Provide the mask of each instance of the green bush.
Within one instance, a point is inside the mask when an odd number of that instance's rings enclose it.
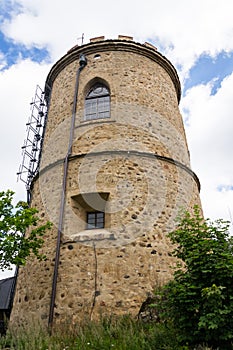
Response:
[[[192,346],[202,343],[223,350],[233,348],[232,342],[233,340],[233,240],[229,233],[229,223],[221,220],[211,223],[208,219],[204,220],[200,215],[198,207],[195,208],[193,217],[188,211],[179,220],[177,229],[169,235],[171,240],[175,245],[174,255],[182,261],[178,265],[174,275],[174,279],[163,288],[161,298],[160,306],[162,313],[164,322],[168,321],[174,324],[181,344],[188,344]]]

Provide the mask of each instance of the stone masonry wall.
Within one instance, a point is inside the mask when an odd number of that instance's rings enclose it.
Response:
[[[117,314],[130,313],[136,317],[142,303],[152,291],[154,287],[164,283],[172,277],[172,271],[175,261],[171,254],[172,247],[165,234],[174,228],[175,219],[181,208],[191,210],[194,204],[200,205],[198,178],[190,170],[189,155],[182,120],[178,106],[176,87],[167,69],[159,62],[161,58],[157,52],[144,54],[141,45],[130,42],[125,45],[125,50],[118,49],[119,41],[115,41],[114,45],[102,42],[96,44],[94,53],[91,44],[76,49],[86,55],[87,65],[80,74],[77,109],[71,157],[69,161],[66,188],[66,197],[55,306],[55,320],[62,321],[68,319],[74,322],[87,318],[97,318],[101,314]],[[52,230],[46,233],[43,250],[47,257],[47,261],[40,263],[31,259],[25,267],[20,269],[12,317],[13,322],[23,322],[38,318],[45,324],[48,319],[56,245],[57,227],[60,210],[64,159],[67,153],[69,138],[76,72],[79,65],[78,60],[71,59],[71,54],[67,54],[61,62],[66,62],[53,79],[52,91],[39,177],[33,182],[32,199],[32,206],[37,207],[43,220],[51,220],[54,225]],[[111,96],[111,114],[109,118],[84,122],[84,100],[89,88],[96,81],[103,82],[109,87]],[[104,210],[106,223],[104,229],[86,230],[86,212],[90,206],[97,210]]]

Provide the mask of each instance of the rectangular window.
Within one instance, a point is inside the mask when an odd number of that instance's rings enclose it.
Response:
[[[93,99],[86,100],[85,109],[85,120],[91,120],[95,119],[108,118],[110,115],[110,109],[109,111],[110,104],[110,100],[109,96],[105,96],[107,97],[100,97]]]
[[[105,213],[103,212],[87,212],[87,229],[95,229],[104,228],[105,220]]]

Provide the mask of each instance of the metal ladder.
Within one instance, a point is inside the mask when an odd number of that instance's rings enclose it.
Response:
[[[22,180],[25,184],[28,192],[30,190],[32,179],[38,174],[39,170],[40,160],[43,141],[44,131],[47,119],[47,103],[45,98],[45,94],[39,86],[37,85],[34,97],[31,103],[31,114],[26,124],[27,128],[27,136],[22,147],[22,162],[17,173],[18,177],[18,180]]]

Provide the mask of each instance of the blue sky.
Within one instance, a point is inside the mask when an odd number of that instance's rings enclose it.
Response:
[[[223,51],[221,52],[214,58],[206,54],[201,55],[195,63],[195,65],[191,68],[189,72],[189,76],[184,85],[183,91],[184,95],[186,91],[194,86],[201,84],[206,84],[211,81],[213,82],[211,94],[215,94],[219,88],[223,79],[232,73],[233,63],[233,52],[228,53]]]
[[[45,60],[49,60],[50,56],[48,50],[44,47],[40,45],[31,43],[30,45],[23,44],[23,38],[20,40],[16,40],[12,37],[5,34],[3,30],[0,30],[0,52],[4,59],[5,65],[0,69],[6,69],[10,66],[16,64],[20,60],[30,59],[31,60],[39,63]],[[4,26],[4,21],[10,21],[16,16],[24,13],[25,9],[22,2],[22,5],[19,1],[13,1],[5,0],[0,2],[0,23],[1,27]]]
[[[204,212],[207,217],[229,219],[233,210],[233,165],[232,158],[233,140],[232,135],[233,127],[233,0],[226,0],[222,3],[216,0],[180,0],[176,2],[172,0],[144,0],[143,4],[130,0],[119,0],[110,4],[105,0],[94,2],[78,2],[74,0],[57,0],[0,0],[0,94],[1,102],[0,157],[2,166],[0,176],[1,190],[10,188],[15,191],[18,199],[25,199],[25,185],[16,181],[16,173],[22,158],[21,149],[26,133],[26,124],[30,111],[29,104],[33,96],[37,83],[43,88],[46,77],[52,65],[73,46],[81,43],[79,39],[84,32],[84,43],[88,43],[90,38],[103,35],[107,38],[117,38],[119,34],[133,36],[135,41],[143,43],[149,41],[175,65],[180,78],[183,92],[180,107],[183,116],[191,158],[192,169],[198,174],[201,184],[201,196]]]
[[[49,53],[47,49],[45,48],[39,48],[35,46],[33,47],[28,48],[22,44],[16,43],[10,40],[7,40],[3,34],[4,33],[0,32],[0,51],[4,58],[4,64],[2,68],[0,69],[8,69],[10,66],[15,64],[20,60],[30,59],[31,60],[39,63],[49,59]]]

